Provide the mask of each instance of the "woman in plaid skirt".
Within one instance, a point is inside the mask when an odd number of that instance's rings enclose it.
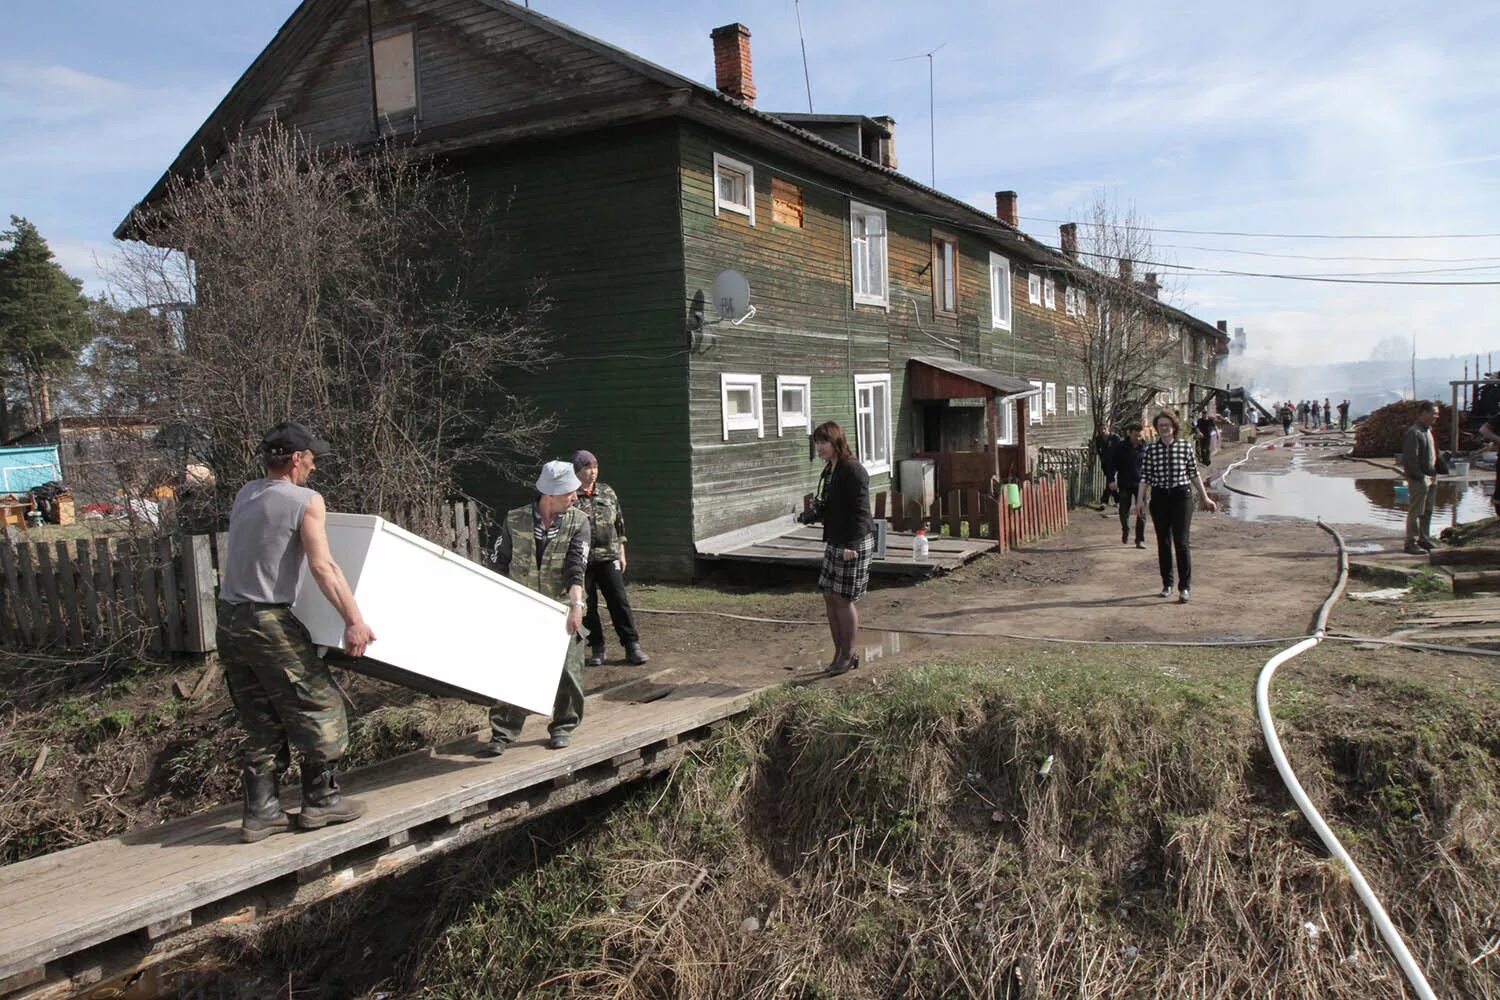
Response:
[[[822,473],[814,505],[800,516],[803,523],[822,522],[825,549],[818,585],[824,594],[826,610],[836,653],[827,670],[831,674],[840,674],[859,666],[859,656],[854,650],[858,629],[858,614],[854,603],[867,589],[874,546],[873,522],[870,510],[868,474],[852,453],[840,424],[830,421],[819,425],[812,433],[817,455],[827,463]]]

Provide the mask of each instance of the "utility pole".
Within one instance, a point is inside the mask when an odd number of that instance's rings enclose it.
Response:
[[[804,33],[800,16],[800,0],[794,0],[794,5],[801,47],[802,59],[804,67],[804,76],[807,93],[809,115],[813,113],[813,100],[810,87],[810,81]]]
[[[929,65],[929,114],[930,136],[930,186],[936,189],[935,162],[935,97],[934,54],[946,46],[946,42],[924,53],[908,57],[899,58],[891,61],[908,61],[920,58],[927,58]]]

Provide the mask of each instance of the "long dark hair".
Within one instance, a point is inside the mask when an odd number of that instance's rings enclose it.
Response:
[[[832,446],[834,453],[834,464],[853,459],[854,455],[847,441],[846,435],[840,425],[833,421],[827,421],[814,429],[812,437],[815,442],[820,441],[828,442]]]

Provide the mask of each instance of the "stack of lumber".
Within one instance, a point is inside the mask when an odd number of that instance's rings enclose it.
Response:
[[[1415,422],[1422,405],[1422,401],[1399,401],[1376,410],[1357,426],[1352,454],[1356,457],[1387,457],[1401,453],[1404,432]],[[1452,440],[1452,411],[1450,407],[1440,403],[1440,417],[1433,432],[1439,450],[1456,450]],[[1472,436],[1460,434],[1463,439],[1472,443]]]

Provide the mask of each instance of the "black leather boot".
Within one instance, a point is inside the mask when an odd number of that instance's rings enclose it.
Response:
[[[297,817],[298,825],[304,829],[317,829],[327,825],[351,821],[363,815],[366,807],[362,801],[341,797],[334,769],[331,765],[320,769],[304,764],[302,779],[302,807]]]
[[[244,794],[244,804],[241,834],[242,841],[246,843],[257,842],[275,833],[290,829],[289,815],[281,809],[278,797],[278,776],[275,772],[259,773],[246,768],[241,774]]]
[[[632,665],[643,665],[649,661],[649,657],[641,648],[638,642],[631,642],[626,644],[625,649],[627,662]]]

